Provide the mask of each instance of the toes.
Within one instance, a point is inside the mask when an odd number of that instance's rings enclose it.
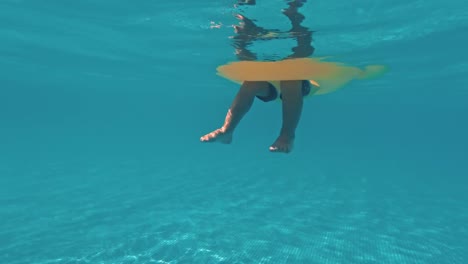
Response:
[[[272,152],[283,152],[283,148],[280,146],[272,145],[274,146],[270,146],[269,150]]]
[[[213,141],[214,138],[213,137],[211,134],[207,134],[207,135],[201,137],[200,140],[200,141],[205,142],[209,142]]]
[[[273,145],[271,146],[270,146],[269,150],[272,152],[286,153],[290,153],[291,151],[291,146],[287,145]]]
[[[229,144],[231,140],[230,136],[231,137],[233,137],[229,134],[224,134],[224,132],[220,129],[218,129],[214,131],[201,137],[200,140],[202,142],[219,142],[227,144]]]

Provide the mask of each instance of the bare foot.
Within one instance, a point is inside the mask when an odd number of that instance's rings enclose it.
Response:
[[[212,132],[201,137],[200,140],[202,142],[219,142],[225,144],[230,144],[232,141],[232,132],[229,133],[224,130],[225,129],[220,128],[220,129],[215,130]]]
[[[291,152],[293,147],[293,143],[294,139],[291,137],[285,136],[281,136],[270,146],[269,150],[272,152],[278,152],[287,153]]]

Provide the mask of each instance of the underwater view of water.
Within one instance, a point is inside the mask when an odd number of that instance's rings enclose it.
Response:
[[[439,1],[402,0],[300,1],[242,1],[119,1],[97,0],[65,1],[0,0],[0,264],[100,263],[367,263],[468,264],[468,56],[468,4],[461,0]],[[301,31],[312,36],[313,57],[329,57],[334,61],[358,67],[374,64],[386,65],[389,71],[377,79],[353,81],[334,93],[306,98],[292,153],[271,153],[268,149],[278,135],[282,120],[281,103],[256,101],[238,127],[231,144],[201,143],[199,137],[221,126],[239,86],[215,74],[219,65],[239,60],[239,47],[243,44],[260,60],[277,60],[289,55],[296,42],[288,33],[291,23],[282,11],[292,2],[300,4],[298,11],[303,17]],[[232,26],[239,24],[239,14],[255,23],[254,29],[266,29],[245,43]]]

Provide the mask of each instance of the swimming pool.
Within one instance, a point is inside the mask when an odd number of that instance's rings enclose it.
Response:
[[[381,78],[351,83],[337,93],[309,98],[305,102],[294,151],[286,155],[268,152],[268,147],[276,137],[281,123],[281,104],[256,102],[239,127],[231,145],[201,144],[198,137],[220,126],[238,86],[216,75],[216,66],[237,60],[232,36],[237,13],[253,19],[258,26],[285,31],[290,23],[281,12],[287,1],[258,1],[255,6],[234,7],[234,1],[161,2],[157,1],[54,1],[2,0],[0,7],[0,263],[438,263],[466,263],[468,259],[468,165],[467,84],[468,55],[463,49],[467,44],[468,8],[464,1],[387,1],[377,0],[308,2],[299,10],[306,18],[303,23],[313,34],[314,57],[331,56],[335,60],[353,65],[386,64],[391,70]],[[262,59],[277,59],[288,54],[294,42],[290,37],[255,42],[248,47]]]

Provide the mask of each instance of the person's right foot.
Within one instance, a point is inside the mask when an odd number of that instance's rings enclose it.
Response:
[[[277,140],[270,146],[269,150],[272,152],[277,152],[288,153],[292,152],[294,139],[291,137],[280,135]]]
[[[219,142],[225,144],[230,144],[232,141],[232,132],[224,132],[226,131],[222,128],[218,129],[217,129],[212,132],[205,135],[200,138],[200,141],[203,142]]]

